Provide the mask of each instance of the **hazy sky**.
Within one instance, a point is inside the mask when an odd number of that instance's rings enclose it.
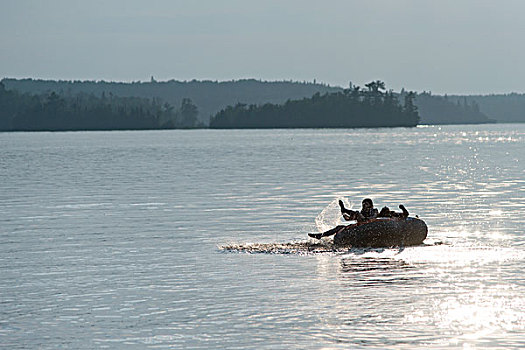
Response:
[[[47,0],[43,1],[0,0],[0,77],[126,81],[147,80],[152,76],[159,80],[175,79],[180,80],[202,79],[221,80],[252,78],[267,80],[315,80],[333,85],[347,86],[349,81],[361,85],[375,79],[383,80],[393,89],[429,90],[435,93],[462,93],[525,92],[525,1],[441,0],[381,0],[340,0],[260,1],[238,0],[138,1],[134,0],[102,1]]]

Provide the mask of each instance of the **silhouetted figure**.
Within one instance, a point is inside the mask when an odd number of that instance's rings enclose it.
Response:
[[[386,206],[382,208],[378,215],[378,217],[398,218],[407,218],[409,215],[409,213],[404,206],[404,205],[400,204],[399,207],[402,211],[402,213],[397,213],[399,212],[392,211],[387,207]]]
[[[374,208],[373,201],[369,198],[365,198],[362,202],[362,208],[360,212],[347,209],[344,207],[344,203],[339,199],[339,205],[341,209],[341,213],[346,221],[355,220],[361,222],[367,221],[378,217],[378,209]]]

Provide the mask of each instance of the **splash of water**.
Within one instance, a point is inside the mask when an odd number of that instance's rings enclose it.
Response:
[[[318,232],[324,232],[338,225],[344,224],[343,223],[340,208],[338,202],[341,199],[345,205],[345,207],[350,208],[352,207],[346,198],[338,197],[328,204],[315,219],[316,229],[317,227]]]

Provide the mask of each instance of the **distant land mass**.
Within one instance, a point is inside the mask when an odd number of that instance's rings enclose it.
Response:
[[[54,92],[61,96],[73,96],[79,93],[90,94],[101,97],[103,93],[121,97],[137,97],[153,99],[168,103],[173,106],[181,106],[183,99],[189,99],[198,109],[197,120],[205,125],[220,111],[229,106],[234,106],[240,103],[248,105],[282,104],[289,100],[298,100],[311,97],[317,93],[324,94],[344,91],[344,89],[314,82],[268,81],[249,79],[233,81],[178,81],[174,80],[158,82],[152,78],[150,82],[134,82],[76,81],[28,79],[14,79],[6,78],[1,81],[7,90],[16,90],[22,93],[42,94]],[[416,95],[415,104],[418,108],[422,124],[453,124],[503,122],[525,122],[525,116],[516,109],[509,120],[505,103],[491,103],[491,99],[484,99],[485,96],[473,97],[441,96],[423,92]],[[517,95],[513,97],[525,104],[525,95]],[[503,100],[508,101],[506,96]]]
[[[276,103],[274,104],[284,103],[287,99],[294,100],[312,96],[316,93],[327,93],[341,91],[341,88],[321,84],[306,82],[277,81],[271,82],[260,81],[253,79],[220,82],[214,81],[177,81],[173,80],[162,82],[158,82],[153,79],[149,82],[134,82],[130,83],[97,81],[67,81],[20,79],[3,79],[2,82],[8,90],[38,94],[47,93],[53,91],[60,95],[74,95],[80,92],[100,96],[104,93],[124,97],[132,97],[159,98],[168,103],[175,106],[180,105],[185,98],[192,100],[199,110],[198,119],[207,124],[212,116],[225,107],[239,103],[255,104]]]
[[[316,93],[310,98],[304,98],[300,100],[289,100],[282,104],[272,104],[254,105],[238,104],[234,106],[229,106],[215,115],[210,122],[210,128],[354,128],[365,127],[369,128],[378,127],[416,127],[419,121],[419,115],[414,102],[416,94],[412,92],[408,92],[403,95],[404,104],[400,103],[398,96],[391,91],[387,91],[383,82],[375,81],[365,85],[367,90],[357,86],[338,92],[322,94]]]
[[[498,121],[494,118],[489,118],[481,109],[476,100],[472,99],[468,100],[463,99],[459,100],[452,100],[445,96],[433,95],[429,92],[424,92],[417,94],[416,105],[418,106],[422,124],[469,124],[492,123]]]
[[[480,110],[490,118],[500,122],[525,122],[525,94],[511,93],[507,94],[472,95],[468,96],[454,95],[445,96],[448,100],[454,103],[464,104],[478,104]]]
[[[328,93],[343,92],[345,89],[315,82],[265,81],[250,79],[231,81],[179,81],[173,80],[158,82],[152,79],[148,82],[67,81],[63,80],[19,79],[4,78],[2,82],[6,90],[17,91],[21,94],[27,93],[39,95],[55,93],[62,98],[67,99],[81,94],[95,98],[106,96],[149,99],[163,108],[164,104],[169,104],[168,108],[174,108],[190,101],[196,108],[196,125],[206,126],[212,117],[229,106],[240,104],[261,106],[268,103],[278,105],[291,101],[312,97],[316,93],[323,95]],[[434,95],[429,92],[421,92],[416,95],[414,102],[418,108],[421,124],[459,124],[501,122],[525,122],[525,94],[489,95],[464,96],[454,95],[446,96]],[[163,127],[180,125],[180,120],[170,116],[170,122],[165,122]],[[403,90],[397,96],[402,100]]]
[[[6,90],[4,86],[0,81],[0,131],[63,131],[86,130],[131,130],[188,128],[205,127],[197,119],[198,109],[190,99],[183,99],[178,109],[155,98],[151,99],[140,97],[121,97],[105,92],[100,96],[80,92],[74,95],[59,95],[53,91],[39,94],[23,93],[16,90]]]
[[[104,91],[100,96],[85,92],[70,93],[43,92],[39,94],[6,89],[0,81],[0,131],[52,131],[173,129],[207,127],[197,121],[198,107],[188,98],[183,98],[179,110],[158,98],[130,97],[122,97]],[[288,100],[282,104],[267,103],[259,105],[254,104],[248,105],[239,103],[234,106],[228,106],[211,118],[209,127],[214,128],[345,128],[368,127],[415,127],[420,120],[414,101],[416,94],[408,91],[402,95],[405,104],[399,103],[399,95],[386,90],[384,82],[376,81],[366,85],[366,91],[357,86],[337,92],[321,94],[317,92],[312,97],[294,100]]]

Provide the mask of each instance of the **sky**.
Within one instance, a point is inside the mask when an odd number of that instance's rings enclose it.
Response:
[[[397,92],[402,88],[439,94],[477,94],[525,92],[525,0],[486,1],[482,0],[339,0],[279,0],[192,0],[106,1],[48,0],[0,0],[0,77],[78,80],[149,81],[152,76],[157,80],[226,80],[250,78],[272,80],[314,81],[345,87],[351,82],[361,86],[373,80],[381,80]]]

